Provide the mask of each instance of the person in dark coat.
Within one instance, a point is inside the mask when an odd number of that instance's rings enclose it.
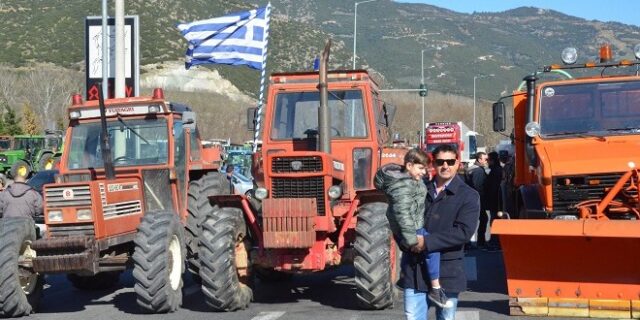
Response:
[[[476,155],[476,162],[467,169],[466,176],[466,182],[479,193],[481,201],[481,210],[479,219],[479,223],[477,231],[477,246],[483,249],[486,245],[486,240],[485,236],[489,220],[489,215],[487,211],[485,195],[484,193],[485,189],[485,182],[487,177],[488,161],[488,155],[484,152],[478,152]]]
[[[457,151],[452,145],[441,145],[432,152],[433,161],[436,171],[436,176],[431,180],[427,182],[427,195],[425,201],[425,224],[428,234],[424,236],[424,243],[426,252],[441,252],[440,281],[452,304],[450,308],[441,308],[436,306],[437,319],[454,320],[456,312],[459,294],[467,289],[467,282],[464,270],[464,246],[471,238],[477,226],[480,210],[480,199],[478,193],[456,174],[460,164]],[[429,302],[427,297],[429,277],[420,254],[415,253],[411,255],[405,254],[401,266],[401,278],[398,284],[404,289],[405,297],[405,312],[408,320],[427,320]]]
[[[34,219],[36,215],[41,215],[43,211],[42,196],[35,190],[32,187],[25,183],[26,177],[19,175],[17,175],[14,182],[8,186],[5,190],[0,193],[0,218],[17,217],[24,217]]]
[[[485,182],[485,188],[486,208],[490,213],[490,221],[489,225],[497,218],[498,211],[502,211],[502,195],[501,186],[503,173],[503,169],[500,163],[498,152],[492,152],[488,154],[489,158],[489,167],[490,171]],[[487,248],[492,251],[497,250],[497,244],[494,236]]]

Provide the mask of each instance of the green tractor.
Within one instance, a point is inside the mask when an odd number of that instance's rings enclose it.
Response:
[[[13,137],[14,144],[12,149],[0,153],[0,172],[14,178],[17,174],[28,176],[37,171],[53,169],[61,156],[62,144],[62,139],[60,133],[48,132],[45,136],[39,135],[18,135]]]

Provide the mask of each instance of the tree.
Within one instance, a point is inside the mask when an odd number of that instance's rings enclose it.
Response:
[[[22,127],[25,134],[34,135],[42,134],[41,133],[42,130],[40,124],[41,122],[29,103],[24,103],[22,113],[23,111],[23,119],[22,123],[23,127]]]
[[[23,134],[23,130],[19,124],[22,118],[18,118],[16,114],[14,109],[8,106],[5,106],[7,112],[3,114],[4,119],[4,123],[5,133],[11,135],[16,135]]]

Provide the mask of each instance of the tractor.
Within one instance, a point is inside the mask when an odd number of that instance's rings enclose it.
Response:
[[[24,146],[24,150],[20,150],[14,151],[14,160],[9,173],[13,177],[19,174],[28,177],[33,173],[43,170],[51,170],[58,164],[62,153],[62,133],[58,131],[53,131],[47,130],[44,135],[43,139],[38,138],[37,140],[31,139],[30,143]]]
[[[43,186],[45,231],[44,238],[37,239],[28,222],[17,219],[4,219],[0,225],[0,265],[4,266],[0,282],[0,316],[12,317],[27,315],[35,309],[42,292],[43,274],[64,272],[73,286],[81,290],[106,289],[119,281],[119,274],[132,265],[138,306],[146,313],[174,312],[182,303],[182,277],[186,263],[191,270],[198,270],[198,244],[199,212],[214,211],[208,196],[229,193],[228,180],[220,173],[221,161],[220,150],[202,147],[196,124],[196,115],[188,106],[166,101],[162,89],[155,89],[151,97],[136,97],[82,102],[81,95],[74,95],[69,110],[69,125],[66,131],[67,150],[63,154],[56,182]]]
[[[202,289],[206,303],[216,311],[232,311],[246,308],[250,302],[255,278],[265,281],[285,279],[293,274],[306,274],[322,271],[345,264],[353,264],[355,268],[356,300],[361,308],[380,309],[394,306],[395,283],[399,270],[399,253],[385,215],[387,209],[386,196],[373,187],[373,177],[383,161],[393,159],[401,162],[406,150],[390,151],[384,145],[390,140],[389,129],[395,108],[381,100],[377,84],[365,70],[327,71],[330,41],[323,51],[320,72],[278,73],[270,75],[268,94],[263,122],[257,109],[249,108],[248,117],[249,130],[264,122],[261,147],[253,154],[252,171],[256,186],[251,198],[241,195],[221,195],[209,197],[216,210],[202,216],[199,253]]]

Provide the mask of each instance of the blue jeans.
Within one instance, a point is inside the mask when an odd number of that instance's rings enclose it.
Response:
[[[431,280],[438,279],[440,278],[440,252],[433,252],[426,255],[426,263],[429,276]],[[422,236],[428,235],[428,232],[423,228],[419,228],[416,233]]]
[[[427,293],[422,291],[417,290],[410,288],[404,289],[404,309],[406,320],[428,320],[428,313],[429,301],[427,297]],[[458,293],[447,293],[447,297],[454,305],[450,308],[441,308],[435,305],[436,311],[436,320],[454,320],[458,302]]]

